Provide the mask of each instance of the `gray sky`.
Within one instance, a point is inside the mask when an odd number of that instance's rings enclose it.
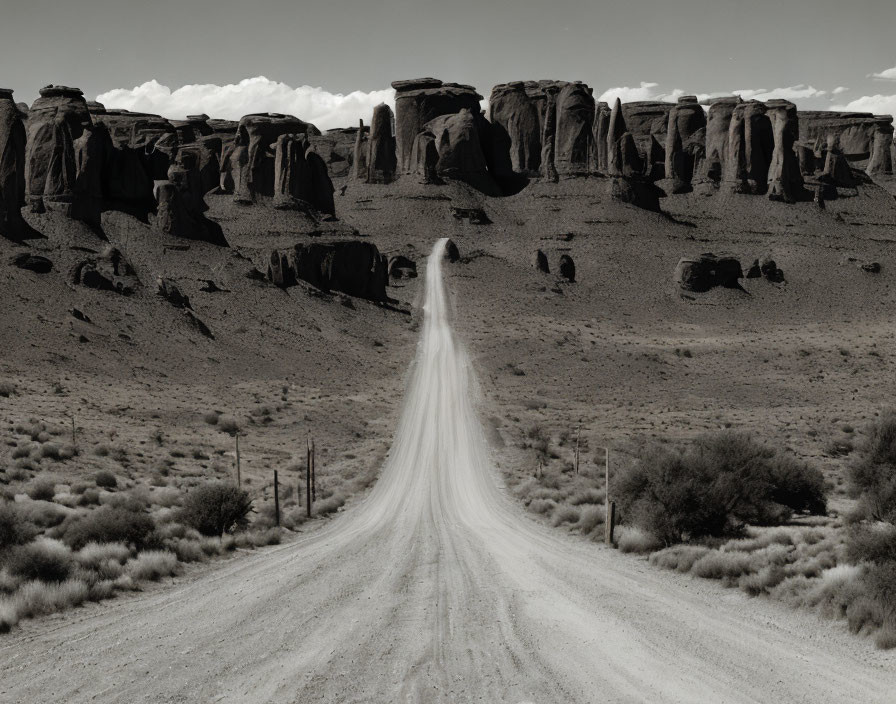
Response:
[[[822,108],[877,94],[896,95],[896,81],[875,80],[868,75],[896,67],[893,0],[638,0],[597,3],[584,0],[378,0],[317,0],[310,2],[271,0],[0,0],[0,82],[15,89],[17,99],[31,103],[39,87],[51,82],[77,85],[91,98],[115,88],[131,88],[153,79],[174,90],[186,84],[229,84],[258,75],[296,87],[307,83],[335,93],[382,90],[394,79],[428,75],[475,84],[486,97],[494,83],[520,79],[551,78],[587,81],[599,95],[609,88],[657,83],[651,93],[711,93],[808,85],[827,94],[795,100],[802,107]],[[831,100],[835,87],[848,88]]]

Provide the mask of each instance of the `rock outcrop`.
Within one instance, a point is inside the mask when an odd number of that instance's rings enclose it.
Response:
[[[894,172],[894,129],[892,116],[879,116],[874,135],[871,154],[866,170],[867,174],[871,176],[892,176]]]
[[[436,168],[438,176],[442,178],[450,178],[464,181],[485,192],[495,193],[497,189],[490,175],[481,143],[476,119],[471,111],[465,108],[454,114],[438,117],[426,124],[424,129],[434,134],[434,142],[439,156]]]
[[[384,104],[380,104],[374,108],[368,143],[368,167],[367,182],[386,184],[392,182],[396,176],[397,165],[396,142],[393,132],[393,114],[391,108]]]
[[[793,203],[804,198],[803,180],[795,147],[799,134],[799,125],[796,106],[787,100],[770,100],[766,104],[768,118],[771,122],[773,145],[773,151],[767,177],[769,198]]]
[[[9,262],[12,266],[39,274],[46,274],[53,270],[53,264],[51,260],[43,256],[25,252],[15,255],[10,258]]]
[[[535,251],[534,260],[534,264],[536,269],[543,273],[548,274],[550,273],[550,268],[548,259],[545,253],[541,249]]]
[[[312,202],[312,183],[310,168],[306,158],[307,141],[305,135],[283,134],[277,138],[275,150],[275,168],[274,207],[280,209],[308,209]]]
[[[336,291],[357,297],[379,302],[387,301],[386,288],[388,281],[387,265],[374,243],[342,240],[330,242],[316,242],[298,245],[284,253],[272,252],[268,272],[269,278],[280,286],[286,287],[300,280],[306,282],[323,291]]]
[[[395,133],[398,168],[400,173],[412,173],[415,167],[412,158],[413,145],[417,135],[424,130],[425,125],[438,117],[457,113],[464,109],[469,110],[474,115],[479,115],[481,97],[472,86],[450,83],[446,83],[434,78],[415,79],[396,81],[391,84],[395,91]]]
[[[566,254],[560,256],[558,269],[560,276],[567,280],[568,282],[573,283],[576,281],[576,270],[574,262],[571,256]]]
[[[720,184],[726,173],[729,147],[731,122],[733,114],[738,104],[742,102],[740,98],[735,96],[716,99],[710,105],[707,117],[705,139],[705,155],[702,168],[699,173],[698,180],[716,187]]]
[[[12,95],[12,90],[0,89],[0,236],[12,239],[19,239],[23,233],[23,223],[20,210],[25,202],[25,149],[26,139],[25,128]]]
[[[560,89],[555,86],[547,86],[545,90],[545,107],[542,127],[541,140],[542,147],[541,154],[541,176],[545,181],[554,182],[559,181],[555,163],[555,145],[557,124],[556,101]]]
[[[623,176],[623,160],[620,145],[623,135],[628,133],[621,105],[621,100],[617,98],[611,111],[607,128],[607,166],[606,173],[611,176]]]
[[[608,171],[608,138],[611,110],[606,102],[600,102],[596,104],[592,135],[592,148],[591,167],[593,172],[606,175]]]
[[[671,193],[681,193],[690,191],[696,163],[703,156],[700,146],[705,143],[706,114],[694,95],[679,98],[677,105],[670,110],[665,145],[665,178],[669,181]],[[691,141],[702,132],[704,138]]]
[[[221,246],[228,246],[220,225],[208,219],[197,208],[197,201],[184,186],[184,182],[189,180],[184,178],[177,183],[168,180],[157,182],[154,190],[157,203],[154,227],[159,233],[168,236],[202,241]]]
[[[538,176],[541,162],[541,121],[536,104],[530,97],[523,82],[514,82],[505,84],[496,85],[492,90],[489,103],[489,112],[494,134],[494,148],[509,155],[510,166],[513,172],[527,176]]]
[[[388,261],[388,274],[390,279],[396,279],[417,278],[417,267],[415,262],[406,256],[400,255],[392,256]]]
[[[366,181],[368,177],[368,130],[365,130],[363,119],[360,119],[354,142],[353,153],[352,176],[356,179],[362,181]]]
[[[740,288],[739,280],[743,278],[742,268],[737,258],[724,256],[719,257],[711,253],[705,253],[693,258],[682,258],[678,263],[675,273],[675,281],[684,290],[696,292],[705,292],[715,287]]]
[[[559,92],[556,99],[556,126],[554,142],[554,165],[559,176],[568,177],[589,175],[590,169],[591,146],[595,104],[590,88],[581,82],[566,84]]]
[[[425,130],[417,135],[414,144],[412,155],[412,160],[415,165],[414,172],[422,184],[440,184],[444,182],[439,178],[437,170],[439,157],[435,136],[432,131]]]
[[[70,278],[73,284],[95,289],[110,291],[126,295],[133,293],[139,287],[140,282],[131,266],[118,249],[113,247],[108,247],[99,255],[90,257],[79,263],[72,269]]]

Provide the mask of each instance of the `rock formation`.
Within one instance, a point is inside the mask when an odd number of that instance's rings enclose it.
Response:
[[[375,245],[369,242],[340,240],[329,242],[313,242],[309,244],[298,244],[284,254],[276,251],[271,254],[269,266],[269,277],[278,285],[285,287],[302,280],[324,291],[337,291],[353,296],[379,302],[387,301],[386,288],[388,281],[387,265]]]
[[[13,256],[9,260],[9,264],[18,268],[40,274],[46,274],[53,270],[53,264],[51,260],[41,255],[35,255],[27,252],[23,252]]]
[[[638,101],[622,104],[621,109],[627,131],[631,132],[644,165],[644,175],[652,181],[661,179],[664,173],[666,136],[668,125],[668,116],[674,105],[670,103],[651,101]]]
[[[505,151],[509,156],[510,166],[513,172],[527,176],[536,176],[539,172],[541,161],[541,122],[536,104],[530,97],[523,82],[514,82],[495,86],[492,90],[489,103],[489,112],[494,134],[494,145],[496,150]]]
[[[472,86],[444,82],[433,78],[421,78],[408,80],[396,81],[391,84],[395,91],[395,133],[398,168],[400,173],[411,173],[415,167],[412,158],[413,145],[417,135],[423,130],[425,125],[440,116],[454,114],[464,109],[468,110],[474,115],[479,115],[481,97]]]
[[[798,115],[800,124],[800,140],[805,143],[825,145],[832,139],[833,144],[849,161],[859,161],[869,158],[873,150],[874,137],[881,119],[870,113],[846,113],[826,111],[800,111]]]
[[[566,177],[587,175],[590,170],[590,160],[593,123],[595,110],[595,103],[590,90],[587,85],[578,82],[566,84],[559,92],[556,98],[556,127],[554,141],[554,164],[558,175]]]
[[[682,258],[678,263],[675,273],[675,281],[684,290],[696,292],[705,292],[715,287],[739,288],[739,281],[743,276],[741,265],[736,258],[723,256],[719,257],[711,253],[706,253],[694,258]]]
[[[561,276],[571,283],[576,282],[576,271],[574,262],[571,256],[566,254],[560,256],[558,269]]]
[[[394,279],[417,278],[417,267],[415,262],[406,256],[400,255],[392,256],[388,261],[388,272],[390,279]]]
[[[305,156],[307,147],[305,135],[284,134],[277,137],[275,151],[275,168],[274,207],[281,209],[307,209],[312,203],[312,183],[310,168]]]
[[[360,119],[358,129],[355,138],[353,153],[352,175],[356,180],[366,181],[368,177],[368,151],[369,151],[367,134],[364,126],[363,119]]]
[[[89,288],[114,292],[124,295],[128,295],[132,293],[140,286],[140,282],[132,267],[117,248],[107,247],[101,254],[87,258],[73,267],[70,277],[71,283]]]
[[[724,177],[727,167],[731,120],[736,107],[742,100],[738,97],[727,97],[714,100],[708,110],[705,139],[705,156],[703,166],[699,174],[699,181],[713,185],[718,186]]]
[[[607,168],[606,173],[611,176],[623,176],[623,163],[620,142],[624,134],[628,133],[622,111],[620,98],[617,98],[611,111],[607,128]]]
[[[798,157],[794,147],[799,135],[799,125],[796,106],[789,101],[776,99],[766,102],[767,114],[771,122],[773,145],[773,151],[767,177],[769,198],[789,202],[801,200],[803,196],[803,180],[799,165]]]
[[[495,193],[497,189],[489,173],[481,144],[476,120],[472,112],[465,108],[454,114],[441,116],[427,123],[424,128],[434,135],[435,145],[439,155],[436,170],[439,177],[462,180],[485,192]]]
[[[690,190],[692,178],[695,172],[695,161],[697,157],[690,141],[697,134],[706,128],[707,123],[706,114],[693,95],[680,98],[677,104],[669,113],[665,147],[665,177],[670,183],[671,193],[681,193]]]
[[[732,115],[729,131],[729,140],[724,183],[729,192],[756,194],[766,193],[768,176],[773,146],[773,139],[771,126],[765,105],[758,101],[748,101],[737,104]]]
[[[368,166],[367,183],[390,183],[395,179],[397,166],[396,143],[393,133],[393,112],[386,104],[380,104],[374,108],[368,143]]]
[[[876,126],[872,145],[872,149],[866,171],[871,176],[892,176],[894,172],[894,129],[892,116],[879,116],[879,121]]]
[[[234,145],[230,166],[234,182],[235,198],[238,202],[249,203],[253,202],[259,197],[273,197],[275,180],[274,171],[274,155],[269,147],[276,143],[278,137],[285,134],[320,135],[319,130],[311,124],[292,116],[270,113],[244,116],[240,121]]]
[[[548,259],[545,253],[541,249],[535,251],[534,260],[534,264],[536,268],[543,273],[550,274],[550,269]]]
[[[545,109],[543,121],[541,140],[542,147],[541,156],[541,175],[544,180],[552,182],[558,182],[558,176],[555,163],[555,146],[557,122],[556,107],[557,94],[561,91],[555,86],[550,86],[545,89]]]
[[[596,105],[593,123],[592,140],[592,154],[591,167],[593,172],[603,174],[608,174],[608,136],[611,113],[608,103],[600,102]]]
[[[412,155],[412,160],[415,165],[414,172],[419,178],[420,182],[424,184],[438,184],[442,183],[437,171],[439,156],[435,136],[431,131],[426,130],[418,134],[415,140]]]
[[[25,202],[25,146],[26,140],[25,129],[10,90],[0,88],[0,236],[12,239],[19,239],[23,233],[23,223],[20,210]]]
[[[155,189],[157,208],[154,223],[155,229],[163,235],[207,242],[221,246],[227,246],[227,242],[219,225],[213,221],[209,220],[200,212],[196,210],[196,201],[183,186],[185,179],[182,174],[175,170],[173,174],[181,179],[179,183],[168,181],[157,182]]]
[[[322,157],[311,149],[307,149],[305,154],[305,158],[310,172],[311,180],[311,202],[314,208],[320,212],[331,215],[335,215],[334,193],[335,189],[329,175],[327,166]]]

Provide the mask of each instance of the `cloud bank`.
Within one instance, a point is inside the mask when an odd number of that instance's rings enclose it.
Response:
[[[870,77],[881,80],[892,80],[896,81],[896,66],[877,73],[872,73]]]
[[[813,98],[822,98],[828,95],[828,91],[817,89],[810,85],[799,84],[794,86],[771,89],[760,88],[756,89],[739,89],[730,91],[696,94],[698,100],[703,101],[713,98],[734,95],[739,95],[745,100],[753,99],[762,101],[778,98],[797,101]],[[617,97],[623,102],[646,101],[665,101],[674,102],[680,97],[689,93],[677,88],[670,91],[661,89],[658,83],[652,82],[642,82],[636,87],[615,87],[607,90],[598,97],[598,101],[613,103]],[[841,93],[847,89],[840,87],[833,93]]]
[[[203,84],[186,85],[173,91],[168,87],[152,80],[130,89],[113,89],[97,96],[97,100],[107,107],[160,114],[170,119],[183,119],[190,114],[206,113],[212,117],[237,120],[248,113],[274,112],[294,115],[312,123],[322,130],[355,125],[360,117],[369,122],[374,106],[384,102],[394,108],[394,93],[392,88],[368,92],[355,91],[345,95],[306,85],[295,88],[260,76],[227,85]]]
[[[878,94],[870,96],[863,96],[845,104],[839,105],[833,105],[831,109],[839,111],[854,112],[863,112],[872,113],[878,115],[896,115],[896,95],[885,95]]]

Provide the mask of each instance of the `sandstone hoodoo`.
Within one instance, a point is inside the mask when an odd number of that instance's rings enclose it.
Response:
[[[557,122],[556,101],[559,90],[558,86],[547,86],[545,90],[545,106],[542,129],[541,175],[544,180],[551,182],[557,182],[558,178],[555,162],[555,146]]]
[[[439,155],[436,170],[439,177],[462,180],[487,193],[497,194],[497,188],[488,170],[480,139],[477,121],[472,112],[465,108],[454,114],[441,116],[427,123],[425,129],[434,135],[435,145]]]
[[[703,165],[698,175],[698,182],[718,187],[726,172],[730,135],[729,135],[732,116],[737,105],[741,102],[741,98],[734,96],[715,99],[710,105],[707,116],[705,138],[705,155]]]
[[[767,111],[771,124],[773,143],[773,150],[768,173],[768,195],[770,199],[792,202],[803,199],[804,193],[803,180],[795,147],[799,134],[799,126],[796,105],[785,100],[771,100],[766,103]]]
[[[424,129],[425,125],[439,116],[455,114],[464,109],[470,110],[472,114],[479,115],[481,97],[473,87],[454,83],[445,83],[435,78],[421,78],[408,80],[396,81],[391,84],[395,91],[395,135],[397,150],[397,160],[400,173],[408,174],[413,172],[415,165],[412,161],[413,146],[417,135]]]
[[[644,175],[652,181],[662,179],[665,169],[665,145],[668,126],[669,114],[675,106],[670,103],[651,101],[638,101],[621,104],[626,130],[632,133],[644,166]]]
[[[769,170],[774,143],[771,124],[765,104],[753,100],[737,104],[732,115],[729,131],[728,151],[724,181],[729,192],[751,194],[762,194],[766,192]]]
[[[437,172],[439,157],[435,136],[431,131],[426,130],[417,134],[412,154],[412,159],[415,165],[415,173],[420,183],[433,185],[443,183]]]
[[[492,90],[489,102],[490,119],[493,127],[493,147],[498,152],[509,155],[510,167],[514,173],[526,176],[538,176],[541,162],[541,121],[536,105],[529,95],[523,81],[496,85]]]
[[[288,134],[283,134],[276,139],[274,171],[275,175],[274,198],[274,207],[280,209],[306,209],[310,206],[312,199],[312,188],[310,168],[306,159],[306,139],[304,135]]]
[[[268,277],[279,286],[288,287],[302,280],[326,292],[335,291],[377,302],[387,302],[386,288],[388,281],[387,265],[376,246],[372,243],[353,240],[315,242],[308,244],[299,244],[285,252],[274,251],[271,255],[268,270]]]
[[[155,229],[163,235],[187,239],[203,241],[222,246],[228,245],[219,224],[205,217],[202,210],[197,209],[197,202],[205,203],[201,198],[197,200],[189,191],[184,189],[182,184],[169,181],[156,182],[155,191],[157,206],[154,222]]]
[[[866,170],[869,176],[894,176],[894,129],[892,116],[878,116],[878,122],[875,129],[870,158]]]
[[[368,143],[368,155],[367,160],[368,168],[367,183],[390,183],[395,179],[397,166],[396,141],[392,131],[393,119],[393,112],[386,104],[380,104],[374,108]]]
[[[0,88],[0,236],[17,240],[23,233],[23,222],[21,216],[21,208],[25,202],[25,152],[26,138],[25,129],[13,98],[12,90]]]
[[[556,101],[556,130],[554,142],[554,165],[559,176],[568,177],[589,175],[591,146],[595,104],[591,90],[587,85],[577,82],[567,84],[559,91]]]
[[[703,151],[702,146],[705,142],[706,114],[694,95],[679,98],[677,105],[670,110],[665,146],[665,177],[670,183],[672,193],[685,192],[690,189],[696,163]],[[699,138],[694,140],[695,135]]]
[[[608,104],[604,102],[599,102],[596,106],[592,134],[592,154],[591,163],[593,172],[601,174],[608,174],[608,149],[607,149],[609,125],[610,121],[611,111]]]
[[[607,168],[606,173],[611,176],[623,176],[623,161],[620,146],[620,142],[624,134],[628,133],[626,126],[625,119],[622,112],[621,100],[617,98],[611,111],[607,128]]]
[[[368,176],[368,139],[369,129],[365,128],[363,119],[359,119],[359,125],[355,135],[355,140],[353,150],[353,155],[352,174],[354,178],[362,181],[366,181]]]
[[[683,290],[695,292],[705,292],[715,287],[739,288],[743,273],[740,263],[736,258],[727,256],[717,256],[711,253],[705,253],[693,258],[682,258],[678,263],[674,274],[675,281]]]
[[[318,129],[311,124],[292,116],[270,113],[244,116],[239,122],[231,164],[236,191],[235,198],[238,202],[252,203],[259,197],[273,198],[274,194],[275,178],[275,156],[271,151],[271,147],[281,135],[321,135]]]

